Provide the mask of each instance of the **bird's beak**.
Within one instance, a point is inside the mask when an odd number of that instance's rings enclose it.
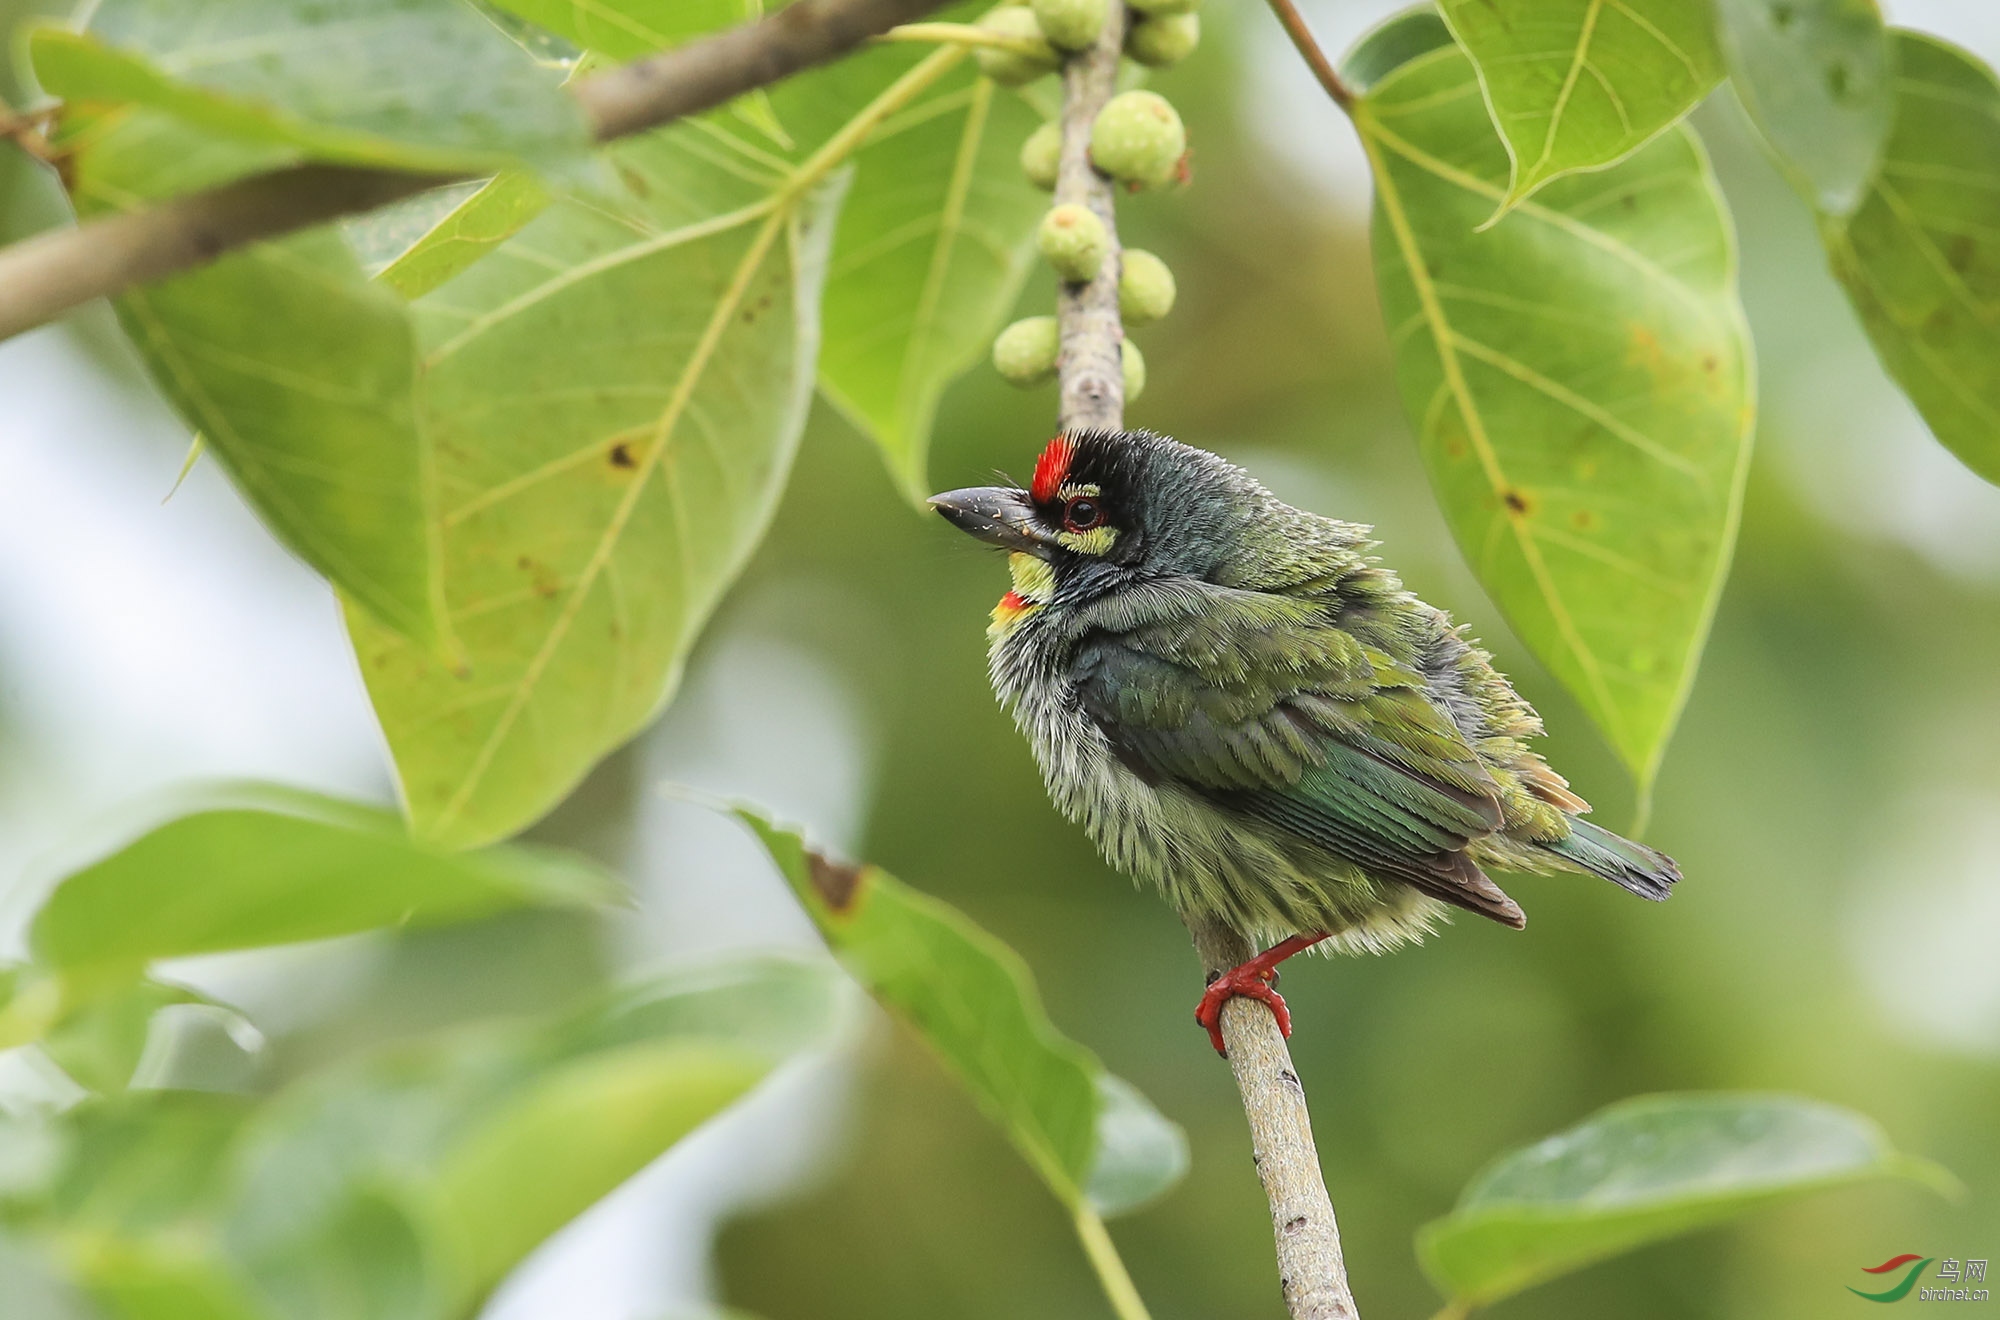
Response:
[[[975,538],[1009,550],[1046,558],[1050,551],[1050,537],[1040,526],[1033,508],[1022,490],[1003,487],[982,487],[956,490],[930,497],[929,505],[955,526]]]

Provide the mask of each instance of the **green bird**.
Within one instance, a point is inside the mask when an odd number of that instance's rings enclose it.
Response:
[[[1520,929],[1524,912],[1483,870],[1592,873],[1652,901],[1666,898],[1680,871],[1669,857],[1577,818],[1590,808],[1528,743],[1544,731],[1539,717],[1475,643],[1371,556],[1370,528],[1288,507],[1245,472],[1210,453],[1146,431],[1083,431],[1056,436],[1040,455],[1030,487],[972,487],[932,497],[931,506],[962,531],[1008,551],[1012,586],[991,615],[989,669],[997,694],[1029,741],[1055,805],[1084,828],[1114,867],[1157,886],[1184,920],[1221,920],[1267,951],[1212,981],[1195,1014],[1221,1052],[1220,1006],[1236,994],[1266,1001],[1289,1036],[1290,1016],[1273,985],[1279,962],[1311,946],[1376,953],[1422,938],[1453,905]]]

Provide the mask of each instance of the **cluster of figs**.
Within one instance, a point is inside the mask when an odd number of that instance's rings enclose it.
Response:
[[[1019,86],[1056,71],[1066,53],[1087,49],[1098,41],[1115,0],[1034,0],[1000,5],[980,19],[980,26],[1009,40],[1009,44],[977,47],[974,53],[983,71],[1002,85]],[[1088,146],[1090,163],[1098,172],[1133,189],[1157,187],[1178,178],[1187,150],[1186,128],[1166,98],[1147,90],[1128,90],[1111,97],[1093,121]],[[1096,279],[1111,256],[1111,239],[1103,220],[1087,205],[1072,202],[1054,205],[1043,218],[1037,234],[1041,254],[1063,282],[1078,286]],[[1188,55],[1199,41],[1198,0],[1123,0],[1129,11],[1124,54],[1141,65],[1165,68]],[[1024,387],[1040,384],[1055,376],[1060,346],[1058,323],[1054,316],[1035,316],[1015,322],[1000,333],[993,346],[994,367],[1007,379]],[[1172,309],[1177,292],[1170,268],[1151,252],[1128,248],[1120,254],[1118,293],[1121,320],[1127,329],[1160,319]],[[1049,121],[1033,132],[1020,150],[1021,168],[1035,187],[1055,189],[1062,144],[1061,126]],[[1127,338],[1121,345],[1126,400],[1134,399],[1145,386],[1145,363],[1139,351]]]

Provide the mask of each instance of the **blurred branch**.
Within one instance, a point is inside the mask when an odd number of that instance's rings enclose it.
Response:
[[[453,176],[309,163],[261,174],[138,211],[48,232],[0,250],[0,341],[38,326],[91,299],[199,267],[236,248],[375,208],[453,180]],[[600,143],[629,136],[711,108],[847,52],[865,40],[938,7],[942,0],[800,0],[765,18],[581,80],[571,87]]]
[[[1270,1204],[1282,1292],[1292,1320],[1356,1320],[1358,1314],[1345,1272],[1337,1225],[1318,1159],[1307,1101],[1272,1011],[1259,1002],[1241,997],[1229,1000],[1222,1009],[1221,1026],[1229,1060],[1251,1129],[1253,1161]],[[1198,955],[1210,977],[1240,965],[1257,952],[1243,936],[1219,922],[1189,924]]]
[[[1301,56],[1332,100],[1345,111],[1352,106],[1355,96],[1317,41],[1293,0],[1268,0],[1270,6]]]

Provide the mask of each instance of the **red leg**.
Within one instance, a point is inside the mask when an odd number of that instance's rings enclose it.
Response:
[[[1273,985],[1279,963],[1327,938],[1327,931],[1290,937],[1246,962],[1219,975],[1210,982],[1196,1010],[1195,1020],[1208,1031],[1212,1043],[1218,1054],[1227,1055],[1220,1027],[1222,1005],[1231,998],[1240,996],[1257,999],[1269,1005],[1282,1034],[1288,1038],[1291,1033],[1291,1022],[1288,1007]]]

